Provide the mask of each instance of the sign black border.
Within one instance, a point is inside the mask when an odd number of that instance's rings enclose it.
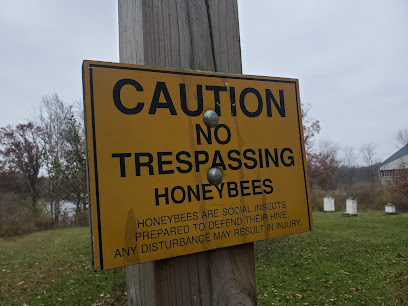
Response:
[[[98,225],[98,232],[100,263],[101,270],[103,270],[103,263],[102,240],[100,210],[99,188],[97,162],[97,153],[96,142],[95,125],[94,104],[93,81],[93,68],[97,68],[118,69],[160,73],[169,74],[184,75],[204,77],[215,78],[219,78],[223,77],[231,79],[248,80],[252,80],[265,82],[286,83],[292,84],[295,86],[298,123],[299,138],[301,151],[303,171],[305,186],[305,191],[306,195],[309,225],[309,231],[311,231],[310,209],[309,202],[309,194],[307,186],[307,182],[305,164],[305,159],[303,151],[302,140],[301,121],[299,111],[299,95],[296,81],[282,80],[274,80],[249,76],[242,76],[223,74],[211,74],[211,72],[195,72],[169,70],[165,70],[150,68],[117,66],[112,63],[111,65],[90,63],[89,64],[90,88],[91,102],[92,134],[93,153],[95,176],[95,185]]]

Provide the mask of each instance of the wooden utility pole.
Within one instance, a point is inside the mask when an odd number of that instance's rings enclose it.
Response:
[[[237,0],[119,0],[119,27],[120,61],[124,63],[137,64],[183,69],[219,72],[238,74],[242,73]],[[247,244],[188,255],[127,267],[128,305],[257,305],[254,251],[253,243]]]

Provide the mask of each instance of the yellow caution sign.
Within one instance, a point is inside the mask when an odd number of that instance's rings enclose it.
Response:
[[[102,270],[282,236],[312,230],[312,224],[302,130],[298,80],[292,79],[242,75],[235,75],[165,69],[153,67],[90,61],[83,61],[83,76],[87,135],[90,202],[92,218],[94,264],[95,270]]]

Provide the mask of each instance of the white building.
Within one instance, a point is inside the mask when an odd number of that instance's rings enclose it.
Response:
[[[408,145],[406,145],[383,162],[380,166],[379,171],[380,181],[383,185],[391,181],[397,179],[404,172],[408,172]]]

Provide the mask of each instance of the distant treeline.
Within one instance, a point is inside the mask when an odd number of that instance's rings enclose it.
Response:
[[[0,127],[0,235],[15,235],[38,229],[49,228],[63,224],[82,224],[87,222],[88,201],[87,192],[85,140],[82,105],[80,104],[76,107],[65,103],[56,94],[44,97],[37,115],[33,120],[13,126]],[[61,204],[68,201],[74,203],[75,207],[74,213],[69,214],[61,208]]]
[[[64,102],[55,94],[43,98],[38,114],[30,121],[15,125],[0,128],[0,236],[12,236],[38,230],[70,225],[85,225],[89,223],[86,169],[86,150],[82,102],[74,106]],[[359,148],[341,147],[327,139],[315,143],[315,137],[320,131],[320,122],[309,116],[310,106],[302,104],[302,112],[303,130],[309,179],[314,209],[321,209],[324,195],[335,195],[341,202],[348,196],[354,196],[365,209],[381,209],[386,202],[395,202],[400,210],[408,210],[408,177],[402,177],[386,186],[380,186],[378,178],[379,161],[375,156],[375,147],[374,143],[364,144]],[[62,206],[67,202],[73,203],[76,210],[68,212]],[[408,140],[408,132],[402,133],[401,139]],[[365,165],[359,165],[357,160],[362,160]]]

